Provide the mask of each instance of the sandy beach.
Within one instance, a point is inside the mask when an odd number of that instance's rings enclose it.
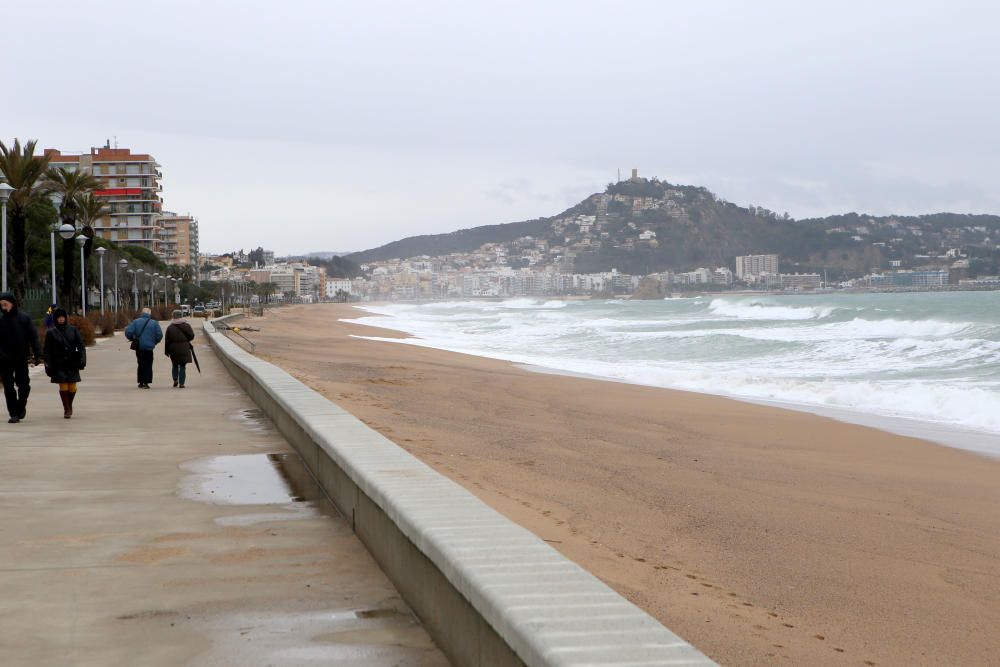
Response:
[[[348,305],[291,306],[252,321],[258,356],[279,365],[579,563],[723,665],[996,665],[1000,656],[1000,461],[919,440],[803,413],[691,393],[532,372],[504,362],[395,343],[363,340],[352,336],[402,337],[398,332],[337,322],[364,314]]]

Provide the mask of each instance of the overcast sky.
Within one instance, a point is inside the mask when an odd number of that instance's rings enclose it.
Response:
[[[949,211],[1000,213],[1000,75],[1000,5],[990,2],[677,2],[501,1],[339,2],[332,0],[171,0],[167,2],[2,2],[4,103],[0,106],[0,139],[37,138],[42,146],[82,152],[116,137],[119,146],[153,154],[162,165],[165,208],[198,216],[204,253],[263,245],[280,253],[365,249],[406,236],[553,215],[631,169],[674,182],[706,186],[725,199],[802,217],[856,210],[880,214]]]

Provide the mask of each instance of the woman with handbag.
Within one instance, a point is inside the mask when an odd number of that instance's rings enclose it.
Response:
[[[53,326],[47,331],[43,350],[46,374],[50,377],[51,382],[59,385],[59,393],[64,411],[64,418],[71,418],[73,411],[72,407],[77,391],[77,383],[81,381],[80,373],[86,366],[86,351],[82,337],[77,329],[68,323],[68,317],[65,309],[57,308],[52,311]]]
[[[172,361],[172,370],[173,388],[184,388],[186,377],[186,365],[192,361],[192,348],[191,341],[196,337],[191,326],[183,317],[182,311],[176,309],[172,314],[172,320],[166,331],[165,338],[165,353]]]

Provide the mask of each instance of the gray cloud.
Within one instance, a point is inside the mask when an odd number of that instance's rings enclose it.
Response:
[[[47,146],[84,150],[116,135],[122,145],[153,153],[163,163],[167,206],[199,215],[206,249],[263,244],[281,252],[328,248],[362,248],[405,236],[553,214],[612,180],[616,169],[637,166],[646,175],[705,185],[727,199],[807,216],[857,209],[876,213],[945,210],[997,212],[1000,140],[992,119],[1000,97],[999,54],[993,34],[1000,8],[976,2],[803,3],[799,2],[546,2],[290,2],[177,0],[156,4],[109,0],[96,8],[58,0],[5,6],[6,49],[32,55],[32,66],[7,68],[0,134],[38,138]]]

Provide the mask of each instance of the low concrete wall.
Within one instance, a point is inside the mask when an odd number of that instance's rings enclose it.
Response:
[[[206,321],[205,329],[224,365],[293,446],[448,658],[460,666],[495,667],[526,665],[530,667],[615,665],[641,667],[659,665],[710,665],[714,663],[661,624],[521,526],[511,522],[457,484],[439,474],[330,401],[275,366],[250,355]]]

